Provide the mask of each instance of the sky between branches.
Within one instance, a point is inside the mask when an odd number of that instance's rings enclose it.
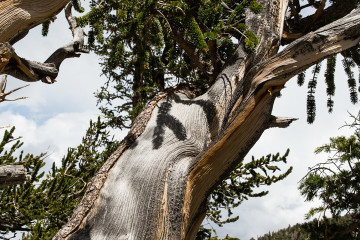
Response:
[[[337,62],[335,103],[333,113],[328,115],[326,104],[326,90],[322,71],[319,76],[316,96],[317,104],[317,116],[314,124],[310,125],[306,123],[306,102],[307,84],[300,88],[296,84],[296,79],[290,80],[282,92],[282,97],[276,100],[274,107],[273,115],[284,117],[295,117],[300,119],[286,129],[270,129],[266,131],[245,159],[250,160],[252,155],[259,157],[266,154],[279,152],[283,154],[287,148],[291,148],[288,163],[294,167],[293,173],[286,179],[271,186],[269,195],[258,199],[250,199],[235,210],[235,214],[240,215],[240,219],[235,223],[225,225],[221,230],[217,227],[219,236],[225,236],[227,232],[233,237],[237,237],[244,240],[286,227],[290,224],[304,221],[304,215],[308,210],[311,204],[306,204],[297,189],[298,181],[306,174],[307,168],[326,158],[326,154],[315,156],[313,152],[316,147],[328,142],[329,137],[341,135],[347,135],[352,132],[345,128],[339,129],[346,121],[350,121],[347,111],[355,115],[359,109],[359,104],[354,105],[350,103],[346,79],[340,61]],[[60,73],[55,84],[48,85],[41,82],[37,82],[9,97],[9,99],[26,95],[28,99],[15,102],[0,103],[0,126],[16,126],[15,136],[23,136],[25,152],[35,153],[48,152],[47,162],[51,165],[53,161],[59,164],[68,147],[77,147],[89,124],[89,119],[96,119],[100,114],[96,105],[96,100],[93,94],[105,81],[105,76],[100,76],[101,68],[98,63],[98,57],[94,54],[84,54],[79,58],[65,60],[60,69]],[[16,51],[19,56],[36,61],[44,61],[54,50],[70,41],[72,37],[62,11],[58,16],[58,20],[51,24],[48,37],[41,37],[41,26],[33,29],[26,38],[14,45]],[[27,83],[9,77],[7,91]],[[125,132],[115,132],[116,136],[120,139],[124,136]],[[311,74],[310,68],[307,73],[308,80]],[[0,132],[2,136],[3,128]]]

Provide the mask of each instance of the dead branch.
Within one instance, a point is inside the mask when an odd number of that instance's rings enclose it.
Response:
[[[0,83],[0,102],[7,101],[15,101],[19,100],[28,98],[26,97],[21,97],[14,99],[6,99],[6,97],[14,92],[26,87],[30,85],[27,85],[20,87],[14,89],[8,92],[5,92],[7,80],[7,75],[4,75]]]
[[[71,12],[72,3],[67,5],[65,11],[65,15],[72,31],[73,39],[70,43],[58,49],[43,63],[24,59],[18,56],[15,52],[14,48],[8,43],[0,43],[0,73],[4,73],[24,81],[31,82],[42,80],[42,82],[50,84],[54,83],[58,74],[61,63],[67,58],[79,57],[81,53],[88,53],[89,51],[84,48],[84,33],[81,27],[77,23]]]

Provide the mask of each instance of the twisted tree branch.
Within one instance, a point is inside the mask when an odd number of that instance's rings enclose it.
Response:
[[[65,10],[65,14],[71,29],[73,36],[73,41],[66,45],[58,49],[43,63],[29,60],[19,57],[15,52],[14,48],[8,43],[0,43],[0,73],[4,73],[24,81],[31,82],[42,80],[42,82],[51,84],[55,82],[58,74],[60,65],[66,58],[79,57],[81,52],[84,53],[90,52],[83,47],[84,41],[84,33],[81,27],[76,22],[75,18],[72,16],[71,11],[72,4],[68,4]]]

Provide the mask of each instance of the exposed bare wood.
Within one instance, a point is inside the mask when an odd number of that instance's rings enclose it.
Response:
[[[24,166],[20,165],[8,165],[4,166],[0,166],[0,188],[4,188],[5,187],[23,183],[26,179],[26,174]]]
[[[56,82],[56,78],[58,74],[60,65],[66,58],[79,57],[81,53],[88,53],[88,50],[84,49],[83,45],[84,41],[84,33],[81,27],[76,22],[71,13],[72,4],[68,4],[66,8],[65,14],[71,29],[73,36],[73,41],[58,49],[43,63],[24,59],[17,55],[14,48],[8,43],[0,43],[0,55],[1,59],[0,66],[0,72],[8,74],[18,79],[29,82],[40,81],[50,84]]]
[[[0,2],[0,42],[7,42],[14,38],[25,31],[34,27],[49,19],[54,16],[62,10],[70,0],[6,0]]]
[[[283,25],[287,1],[273,1],[259,0],[264,7],[264,12],[259,16],[249,14],[245,22],[259,37],[259,46],[251,53],[247,52],[240,46],[232,58],[226,63],[213,86],[203,95],[194,98],[191,89],[179,90],[159,95],[145,110],[125,140],[96,176],[85,196],[67,225],[53,239],[194,239],[198,228],[205,214],[207,197],[213,187],[225,177],[244,157],[266,129],[270,127],[287,127],[294,119],[286,119],[276,118],[271,115],[272,109],[277,93],[283,89],[286,82],[293,76],[321,59],[356,45],[360,40],[360,10],[358,9],[345,17],[314,32],[309,33],[296,40],[281,52],[277,53],[283,31]]]
[[[281,118],[273,116],[272,115],[271,121],[269,125],[270,129],[272,127],[282,128],[286,128],[294,121],[298,120],[298,118]]]
[[[282,37],[283,40],[288,42],[291,41],[295,40],[305,35],[303,34],[305,33],[291,33],[284,31]]]
[[[108,176],[109,172],[114,165],[119,159],[125,150],[135,145],[139,136],[144,132],[147,125],[154,110],[159,102],[171,94],[175,92],[180,92],[184,91],[188,93],[192,96],[194,96],[194,91],[197,91],[193,87],[189,86],[180,85],[175,88],[171,89],[156,96],[138,116],[135,120],[133,125],[128,134],[122,142],[119,147],[112,155],[102,167],[96,175],[94,179],[89,187],[86,192],[81,203],[77,206],[71,219],[54,237],[53,239],[68,239],[69,235],[79,228],[83,224],[86,219],[86,217],[94,206],[95,200],[99,194],[102,188],[104,183]]]

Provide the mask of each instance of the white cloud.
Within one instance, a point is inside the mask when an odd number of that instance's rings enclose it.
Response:
[[[347,110],[355,114],[359,107],[350,104],[345,78],[339,61],[336,78],[337,88],[335,99],[334,114],[328,115],[326,105],[326,95],[323,77],[319,76],[317,94],[317,117],[315,123],[311,125],[306,124],[306,102],[307,86],[297,87],[294,79],[287,84],[287,88],[282,91],[283,96],[275,102],[274,115],[285,117],[296,117],[301,118],[286,129],[271,129],[266,131],[249,154],[248,159],[253,155],[257,157],[276,152],[284,153],[286,148],[290,147],[289,164],[294,166],[294,172],[286,179],[270,187],[270,192],[268,196],[256,199],[251,199],[243,204],[234,213],[240,215],[240,220],[233,224],[226,224],[219,232],[223,237],[226,233],[244,240],[286,227],[291,224],[303,221],[304,215],[312,204],[304,203],[297,189],[298,182],[306,172],[307,168],[322,158],[315,158],[313,152],[315,147],[327,142],[329,137],[350,133],[345,129],[337,130],[348,117]],[[58,164],[68,147],[79,145],[91,118],[95,119],[98,113],[93,93],[104,81],[104,77],[99,77],[101,72],[97,57],[93,54],[83,54],[80,58],[66,59],[61,66],[60,73],[55,84],[49,85],[40,82],[32,83],[30,87],[21,90],[10,97],[28,96],[30,99],[14,102],[0,103],[0,126],[12,125],[17,127],[15,135],[23,136],[25,152],[38,153],[46,151],[52,153],[48,159],[49,163],[55,160]],[[14,46],[19,56],[32,60],[43,61],[56,49],[71,40],[71,33],[61,12],[56,22],[50,26],[49,36],[45,38],[41,36],[40,28],[32,29],[27,37]],[[13,78],[9,78],[8,90],[27,84]]]
[[[31,153],[38,154],[42,152],[47,152],[51,155],[47,158],[47,162],[53,162],[60,163],[62,157],[67,151],[67,147],[75,147],[81,143],[82,136],[84,136],[85,132],[89,125],[89,118],[93,119],[97,117],[93,112],[61,113],[41,123],[37,123],[35,120],[26,118],[24,116],[7,111],[7,112],[0,112],[0,126],[6,126],[10,125],[16,127],[14,136],[22,136],[22,140],[24,143],[23,148],[26,153]],[[4,130],[2,128],[1,137]]]

